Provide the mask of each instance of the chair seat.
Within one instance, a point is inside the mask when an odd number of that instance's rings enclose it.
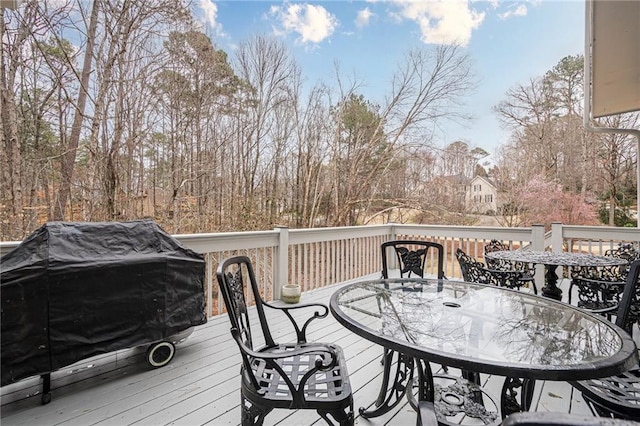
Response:
[[[575,382],[571,382],[572,385],[582,392],[583,397],[594,405],[597,411],[600,407],[604,408],[601,415],[613,412],[617,418],[636,419],[640,418],[640,368],[637,368],[622,374],[601,379],[593,379]]]
[[[277,408],[306,408],[317,409],[328,408],[335,409],[337,404],[341,409],[349,406],[351,399],[351,390],[346,367],[346,363],[342,349],[335,344],[312,342],[314,343],[302,343],[280,344],[274,347],[264,348],[258,352],[283,354],[288,351],[312,347],[330,347],[338,356],[338,361],[336,366],[328,370],[319,370],[307,380],[304,386],[304,392],[305,402],[302,407],[295,403],[291,392],[285,381],[278,372],[268,367],[264,360],[255,358],[251,360],[251,368],[260,386],[259,390],[255,390],[248,375],[243,373],[243,390],[249,399],[256,398],[262,400],[270,400],[270,406]],[[327,356],[326,352],[319,351],[318,355],[310,354],[279,358],[277,362],[289,376],[293,384],[297,388],[309,370],[315,367],[316,360],[320,354]]]

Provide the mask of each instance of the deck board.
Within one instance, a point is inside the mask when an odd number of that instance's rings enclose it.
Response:
[[[144,348],[128,349],[87,359],[52,374],[52,400],[50,404],[40,405],[40,378],[32,378],[1,388],[1,422],[3,426],[16,425],[83,425],[237,425],[240,421],[240,404],[239,386],[240,358],[238,350],[230,335],[228,317],[222,315],[210,319],[207,324],[197,327],[192,335],[183,343],[178,345],[175,358],[169,365],[159,369],[150,369],[144,359]],[[376,398],[381,380],[382,368],[380,361],[383,349],[348,331],[330,316],[316,321],[309,331],[309,340],[335,342],[344,349],[353,390],[356,412],[360,406],[370,406]],[[585,403],[569,384],[562,382],[538,382],[532,407],[540,411],[554,411],[590,414]],[[266,424],[293,425],[325,424],[316,413],[308,410],[304,411],[275,410],[267,416]],[[415,424],[415,413],[404,399],[400,404],[384,416],[370,420],[358,418],[357,423],[362,425]],[[328,303],[330,295],[341,285],[329,287],[303,293],[302,302],[317,302]],[[292,330],[284,327],[288,320],[283,316],[269,316],[276,340],[286,335],[293,341]],[[493,394],[499,394],[502,378],[482,375]],[[435,372],[441,367],[433,365]]]

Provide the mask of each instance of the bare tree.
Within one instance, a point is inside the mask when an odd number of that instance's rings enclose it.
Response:
[[[328,191],[329,183],[325,176],[324,170],[328,157],[328,136],[330,132],[330,125],[329,112],[325,102],[328,96],[326,87],[321,84],[314,86],[310,91],[304,104],[300,92],[303,88],[299,80],[293,87],[292,99],[296,102],[294,119],[295,129],[294,141],[295,147],[295,155],[292,155],[292,163],[293,174],[290,181],[294,185],[289,185],[292,190],[294,224],[299,227],[312,227],[319,224],[326,224],[326,217],[320,217],[322,202]]]
[[[241,79],[249,84],[253,90],[254,102],[247,110],[245,133],[237,142],[237,153],[241,161],[239,170],[243,178],[243,193],[246,212],[252,219],[262,223],[273,223],[278,210],[278,203],[284,198],[279,183],[283,174],[282,167],[293,132],[292,126],[296,99],[292,99],[292,94],[296,93],[291,85],[300,79],[300,70],[284,45],[278,39],[257,35],[240,44],[237,53],[238,72]],[[264,212],[268,217],[259,217],[258,212]],[[257,190],[260,185],[264,188],[261,195]]]
[[[281,222],[304,226],[364,223],[379,214],[393,214],[394,209],[425,210],[424,186],[434,173],[430,139],[442,120],[466,120],[462,111],[464,95],[474,86],[466,56],[454,46],[427,47],[409,52],[393,77],[387,99],[379,105],[360,94],[358,83],[343,85],[345,79],[336,72],[337,99],[329,84],[321,81],[307,91],[301,71],[282,42],[263,36],[255,36],[239,46],[235,70],[209,37],[194,28],[182,1],[98,0],[92,3],[70,0],[65,3],[30,2],[8,25],[2,20],[2,153],[2,235],[14,228],[18,239],[44,219],[119,220],[151,215],[173,232],[265,228]],[[70,39],[82,41],[76,47]]]
[[[371,110],[376,112],[376,121],[364,120],[359,124],[369,128],[364,131],[359,130],[356,134],[369,140],[361,142],[370,149],[366,155],[358,152],[359,157],[367,160],[366,171],[358,175],[354,183],[354,192],[347,198],[338,196],[334,191],[332,209],[335,213],[334,225],[352,225],[357,217],[352,214],[356,210],[366,212],[371,199],[379,199],[382,179],[389,178],[388,171],[395,164],[393,160],[407,152],[407,146],[419,147],[429,145],[428,137],[446,120],[461,121],[469,118],[463,111],[464,96],[474,89],[476,82],[471,72],[468,58],[458,47],[441,45],[408,51],[393,77],[390,92],[381,108],[371,105]],[[342,109],[336,116],[336,125],[348,117],[350,103],[345,102],[356,93],[355,87],[343,92],[340,103]],[[337,191],[341,186],[337,184],[344,175],[335,172],[333,190]],[[335,132],[336,138],[333,145],[339,140],[340,132]],[[353,162],[353,158],[347,157],[344,161]],[[370,192],[362,192],[367,188]]]
[[[54,205],[53,220],[64,220],[67,203],[70,196],[72,179],[75,165],[76,155],[79,143],[85,113],[85,109],[88,95],[88,88],[92,65],[99,13],[101,1],[95,0],[92,4],[86,36],[87,43],[84,52],[84,57],[81,74],[79,78],[80,86],[76,103],[76,107],[71,132],[67,141],[66,149],[61,158],[61,178],[58,193]]]
[[[522,203],[527,182],[534,177],[559,185],[566,192],[579,194],[582,202],[594,204],[593,193],[608,200],[609,208],[609,223],[613,224],[613,216],[623,188],[631,173],[634,157],[629,138],[623,135],[613,135],[595,134],[585,131],[582,124],[583,77],[583,61],[581,56],[569,56],[564,58],[542,77],[531,79],[528,85],[518,85],[506,93],[506,99],[493,108],[505,126],[513,131],[511,139],[507,147],[509,160],[521,165],[517,170],[502,163],[503,187],[516,189],[511,191],[514,197],[506,204],[514,215],[524,214],[519,207]],[[625,120],[624,126],[637,127],[637,114],[607,119],[613,127],[621,124],[619,120]]]
[[[626,204],[624,198],[632,197],[635,193],[633,183],[629,184],[629,180],[633,182],[633,176],[636,168],[637,156],[635,139],[630,135],[615,133],[599,133],[598,144],[594,158],[596,169],[600,171],[599,175],[602,183],[602,198],[607,199],[608,209],[608,225],[615,226],[616,209],[630,203],[628,199]],[[637,128],[640,123],[640,113],[611,116],[602,120],[605,127],[616,128]]]
[[[0,9],[0,39],[2,43],[2,48],[0,52],[0,136],[2,179],[1,192],[1,200],[3,205],[1,219],[2,238],[15,238],[24,228],[23,218],[24,214],[24,204],[21,144],[18,135],[18,107],[15,96],[16,80],[19,69],[25,66],[22,56],[23,52],[35,26],[39,19],[36,5],[28,3],[23,16],[16,14],[7,14],[8,19],[14,20],[8,24],[5,19],[4,8]]]

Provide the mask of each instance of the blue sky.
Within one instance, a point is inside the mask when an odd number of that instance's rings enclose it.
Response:
[[[331,80],[336,60],[346,75],[357,75],[364,83],[361,92],[368,99],[379,102],[398,62],[410,47],[438,43],[457,43],[465,48],[472,59],[474,72],[479,84],[478,89],[468,97],[465,109],[476,117],[468,126],[450,123],[436,136],[435,145],[442,147],[458,139],[491,152],[507,141],[509,133],[501,129],[498,121],[491,108],[505,98],[505,92],[514,85],[524,84],[531,78],[541,76],[565,56],[582,54],[584,50],[584,0],[556,0],[501,1],[465,0],[312,1],[302,2],[194,0],[195,11],[216,45],[233,56],[233,50],[239,42],[254,34],[272,34],[281,38],[290,48],[310,85],[320,79]]]

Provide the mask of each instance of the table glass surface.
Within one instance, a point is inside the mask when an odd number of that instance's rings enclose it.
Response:
[[[497,251],[485,253],[485,256],[492,259],[550,265],[563,266],[609,266],[622,265],[629,262],[625,259],[607,256],[602,256],[584,253],[561,252],[557,253],[546,251],[514,250],[507,250],[503,251]]]
[[[435,279],[392,279],[361,282],[345,286],[331,297],[331,311],[338,321],[357,334],[391,349],[431,361],[462,368],[475,367],[474,371],[506,375],[520,372],[519,377],[556,380],[575,380],[613,375],[627,370],[637,363],[638,356],[635,344],[626,333],[605,319],[592,315],[569,305],[527,293],[487,285]]]

